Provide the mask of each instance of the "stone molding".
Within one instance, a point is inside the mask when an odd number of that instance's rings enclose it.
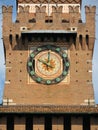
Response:
[[[72,113],[79,114],[77,113],[81,114],[80,113],[82,114],[91,113],[93,114],[98,113],[98,107],[97,105],[89,106],[91,105],[85,106],[81,106],[83,105],[78,106],[74,106],[73,104],[73,106],[57,105],[15,105],[13,106],[0,106],[0,113],[32,113],[30,112],[35,113],[52,113],[50,114],[55,113],[61,113],[59,114],[64,113],[62,114],[66,113],[70,113],[68,114]]]
[[[65,4],[70,3],[81,3],[81,0],[52,0],[49,2],[49,0],[18,0],[18,3],[48,3],[48,2],[51,3],[65,3],[63,4],[67,3]]]

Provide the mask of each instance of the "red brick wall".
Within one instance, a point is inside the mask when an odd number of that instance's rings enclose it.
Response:
[[[53,23],[45,23],[45,19],[46,15],[45,13],[41,13],[31,14],[25,11],[17,14],[17,18],[19,21],[19,23],[12,23],[12,16],[11,11],[12,13],[12,8],[10,7],[3,7],[3,36],[4,44],[6,52],[6,78],[7,84],[5,84],[4,97],[4,99],[12,99],[14,103],[19,104],[52,104],[65,104],[76,105],[83,104],[85,100],[90,100],[94,99],[94,96],[92,82],[92,59],[94,46],[95,34],[95,20],[94,22],[95,14],[95,7],[86,7],[86,23],[77,23],[80,18],[80,12],[60,13],[60,12],[52,14]],[[28,43],[27,40],[25,45],[22,44],[21,39],[21,32],[20,28],[25,26],[30,30],[67,30],[67,31],[72,27],[76,27],[77,29],[77,36],[76,43],[74,43],[70,39],[70,43],[66,43],[66,45],[59,43],[59,42],[54,44],[56,44],[63,47],[64,45],[70,52],[70,83],[68,84],[61,83],[54,85],[49,85],[47,88],[47,85],[41,85],[34,82],[33,84],[28,84],[28,75],[26,66],[28,57],[28,46],[32,44],[33,47],[36,44]],[[35,16],[36,22],[37,23],[29,23],[28,21],[31,17]],[[63,18],[69,19],[69,23],[61,23],[61,22],[62,17]],[[90,36],[89,37],[89,43],[86,44],[86,35]],[[82,43],[79,39],[80,35],[82,35]],[[12,36],[12,41],[8,39],[11,34]],[[89,27],[92,23],[92,27],[90,29]],[[16,38],[18,34],[18,40],[17,42]],[[73,17],[74,15],[74,22],[72,22]],[[61,17],[56,17],[59,16]],[[39,43],[42,44],[44,43]]]

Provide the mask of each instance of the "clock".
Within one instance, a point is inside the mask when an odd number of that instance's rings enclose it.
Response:
[[[41,46],[37,47],[31,52],[27,62],[27,70],[31,78],[38,83],[45,84],[49,85],[58,83],[62,81],[64,79],[65,79],[68,73],[69,67],[70,66],[68,57],[66,52],[61,48],[57,46],[51,45],[43,45],[45,46]]]

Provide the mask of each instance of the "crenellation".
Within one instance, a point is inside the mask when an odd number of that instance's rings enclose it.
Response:
[[[2,13],[12,13],[13,6],[2,6]]]
[[[85,6],[85,12],[88,13],[96,13],[96,6]]]
[[[23,13],[24,11],[24,7],[19,5],[18,7],[19,11],[18,9],[19,13]]]
[[[46,14],[45,11],[46,7],[44,6],[41,7],[37,6],[36,7],[36,12],[35,16],[36,24],[43,24],[43,26],[44,26]]]
[[[80,11],[80,6],[78,4],[77,6],[69,5],[69,13],[79,13]]]
[[[28,13],[29,13],[29,10],[30,6],[28,5],[24,7],[24,11]]]
[[[86,28],[87,28],[89,33],[91,37],[95,37],[95,17],[96,7],[94,6],[87,6],[85,7],[86,19]],[[88,26],[91,24],[92,22],[92,26]],[[89,27],[90,27],[90,28],[89,29]]]

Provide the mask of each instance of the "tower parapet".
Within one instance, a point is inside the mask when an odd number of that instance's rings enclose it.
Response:
[[[4,26],[3,30],[4,37],[6,36],[6,34],[8,35],[10,29],[10,38],[6,38],[3,39],[8,39],[6,44],[8,45],[5,45],[6,49],[10,45],[12,46],[10,48],[14,49],[16,45],[17,47],[15,40],[16,34],[17,36],[21,37],[21,33],[26,31],[28,32],[34,30],[39,30],[37,29],[44,30],[64,30],[67,32],[72,33],[76,33],[76,37],[74,39],[74,44],[73,46],[78,50],[80,45],[83,50],[87,48],[92,50],[94,46],[95,34],[95,14],[96,10],[95,6],[90,7],[86,6],[85,8],[86,18],[86,23],[83,23],[81,19],[81,15],[80,6],[78,5],[69,5],[65,4],[66,8],[65,10],[64,5],[59,4],[54,6],[53,3],[50,7],[49,5],[49,11],[45,4],[39,5],[40,4],[35,5],[35,4],[29,4],[33,7],[31,10],[31,7],[27,4],[23,4],[18,6],[18,9],[16,21],[15,23],[12,23],[12,7],[7,7],[3,6],[3,22]],[[11,44],[9,44],[8,40],[10,39],[11,41],[12,37],[12,31],[13,33],[13,39]],[[6,26],[6,20],[8,24]],[[91,24],[92,22],[92,26],[90,26]],[[17,29],[17,33],[15,32]],[[13,26],[14,24],[15,28]],[[20,39],[22,38],[18,38]],[[13,42],[14,40],[14,44]],[[33,6],[34,5],[34,7]]]

